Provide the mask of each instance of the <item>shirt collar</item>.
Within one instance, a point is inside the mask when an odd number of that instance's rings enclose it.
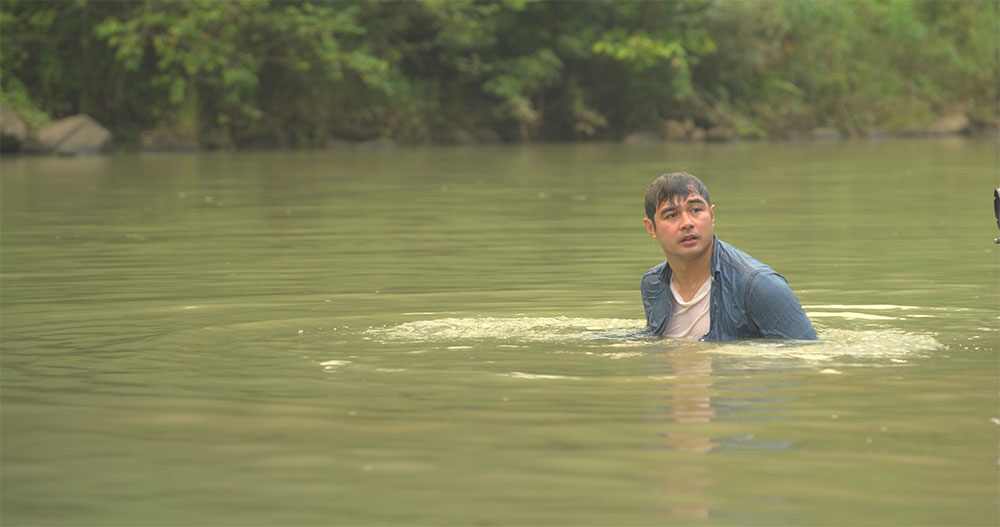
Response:
[[[720,241],[717,236],[713,235],[713,252],[711,262],[711,275],[713,279],[717,279],[721,272],[720,251]]]

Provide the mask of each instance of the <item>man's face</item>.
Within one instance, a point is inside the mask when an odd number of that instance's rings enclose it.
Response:
[[[659,205],[653,219],[645,218],[643,220],[649,234],[659,242],[668,259],[691,259],[701,256],[712,247],[714,234],[714,205],[709,206],[706,200],[699,193],[693,192],[684,198],[676,198],[672,201],[665,201]]]

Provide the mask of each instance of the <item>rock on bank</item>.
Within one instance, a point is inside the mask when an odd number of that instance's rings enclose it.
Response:
[[[66,155],[93,154],[110,152],[113,148],[112,133],[88,115],[81,114],[55,120],[37,129],[35,144],[33,149],[43,153]]]
[[[11,152],[17,152],[22,150],[29,136],[29,128],[25,120],[14,110],[0,105],[0,152],[6,153]]]

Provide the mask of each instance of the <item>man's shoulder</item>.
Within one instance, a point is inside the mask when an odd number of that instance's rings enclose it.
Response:
[[[772,268],[740,249],[732,245],[721,240],[717,240],[716,247],[716,256],[721,264],[730,267],[734,267],[743,272],[749,274],[755,274],[759,272],[766,271],[774,272]]]
[[[784,277],[772,268],[741,250],[729,244],[719,241],[720,253],[720,269],[723,277],[728,277],[731,284],[739,290],[745,291],[749,294],[768,294],[776,288],[782,290],[789,288],[787,281]]]
[[[663,275],[668,262],[664,261],[649,269],[642,277],[641,286],[643,292],[647,292],[651,290],[658,289],[663,287]]]
[[[643,276],[644,280],[648,277],[661,277],[665,267],[667,266],[667,262],[665,261],[654,266],[647,271]]]

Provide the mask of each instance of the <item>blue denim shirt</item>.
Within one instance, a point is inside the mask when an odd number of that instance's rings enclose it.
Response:
[[[710,330],[701,340],[731,340],[753,338],[774,338],[816,340],[817,336],[812,325],[785,279],[771,268],[731,245],[715,238],[711,265]],[[671,315],[673,296],[670,290],[671,270],[666,261],[645,272],[641,284],[641,293],[649,331],[656,335],[662,335]]]

